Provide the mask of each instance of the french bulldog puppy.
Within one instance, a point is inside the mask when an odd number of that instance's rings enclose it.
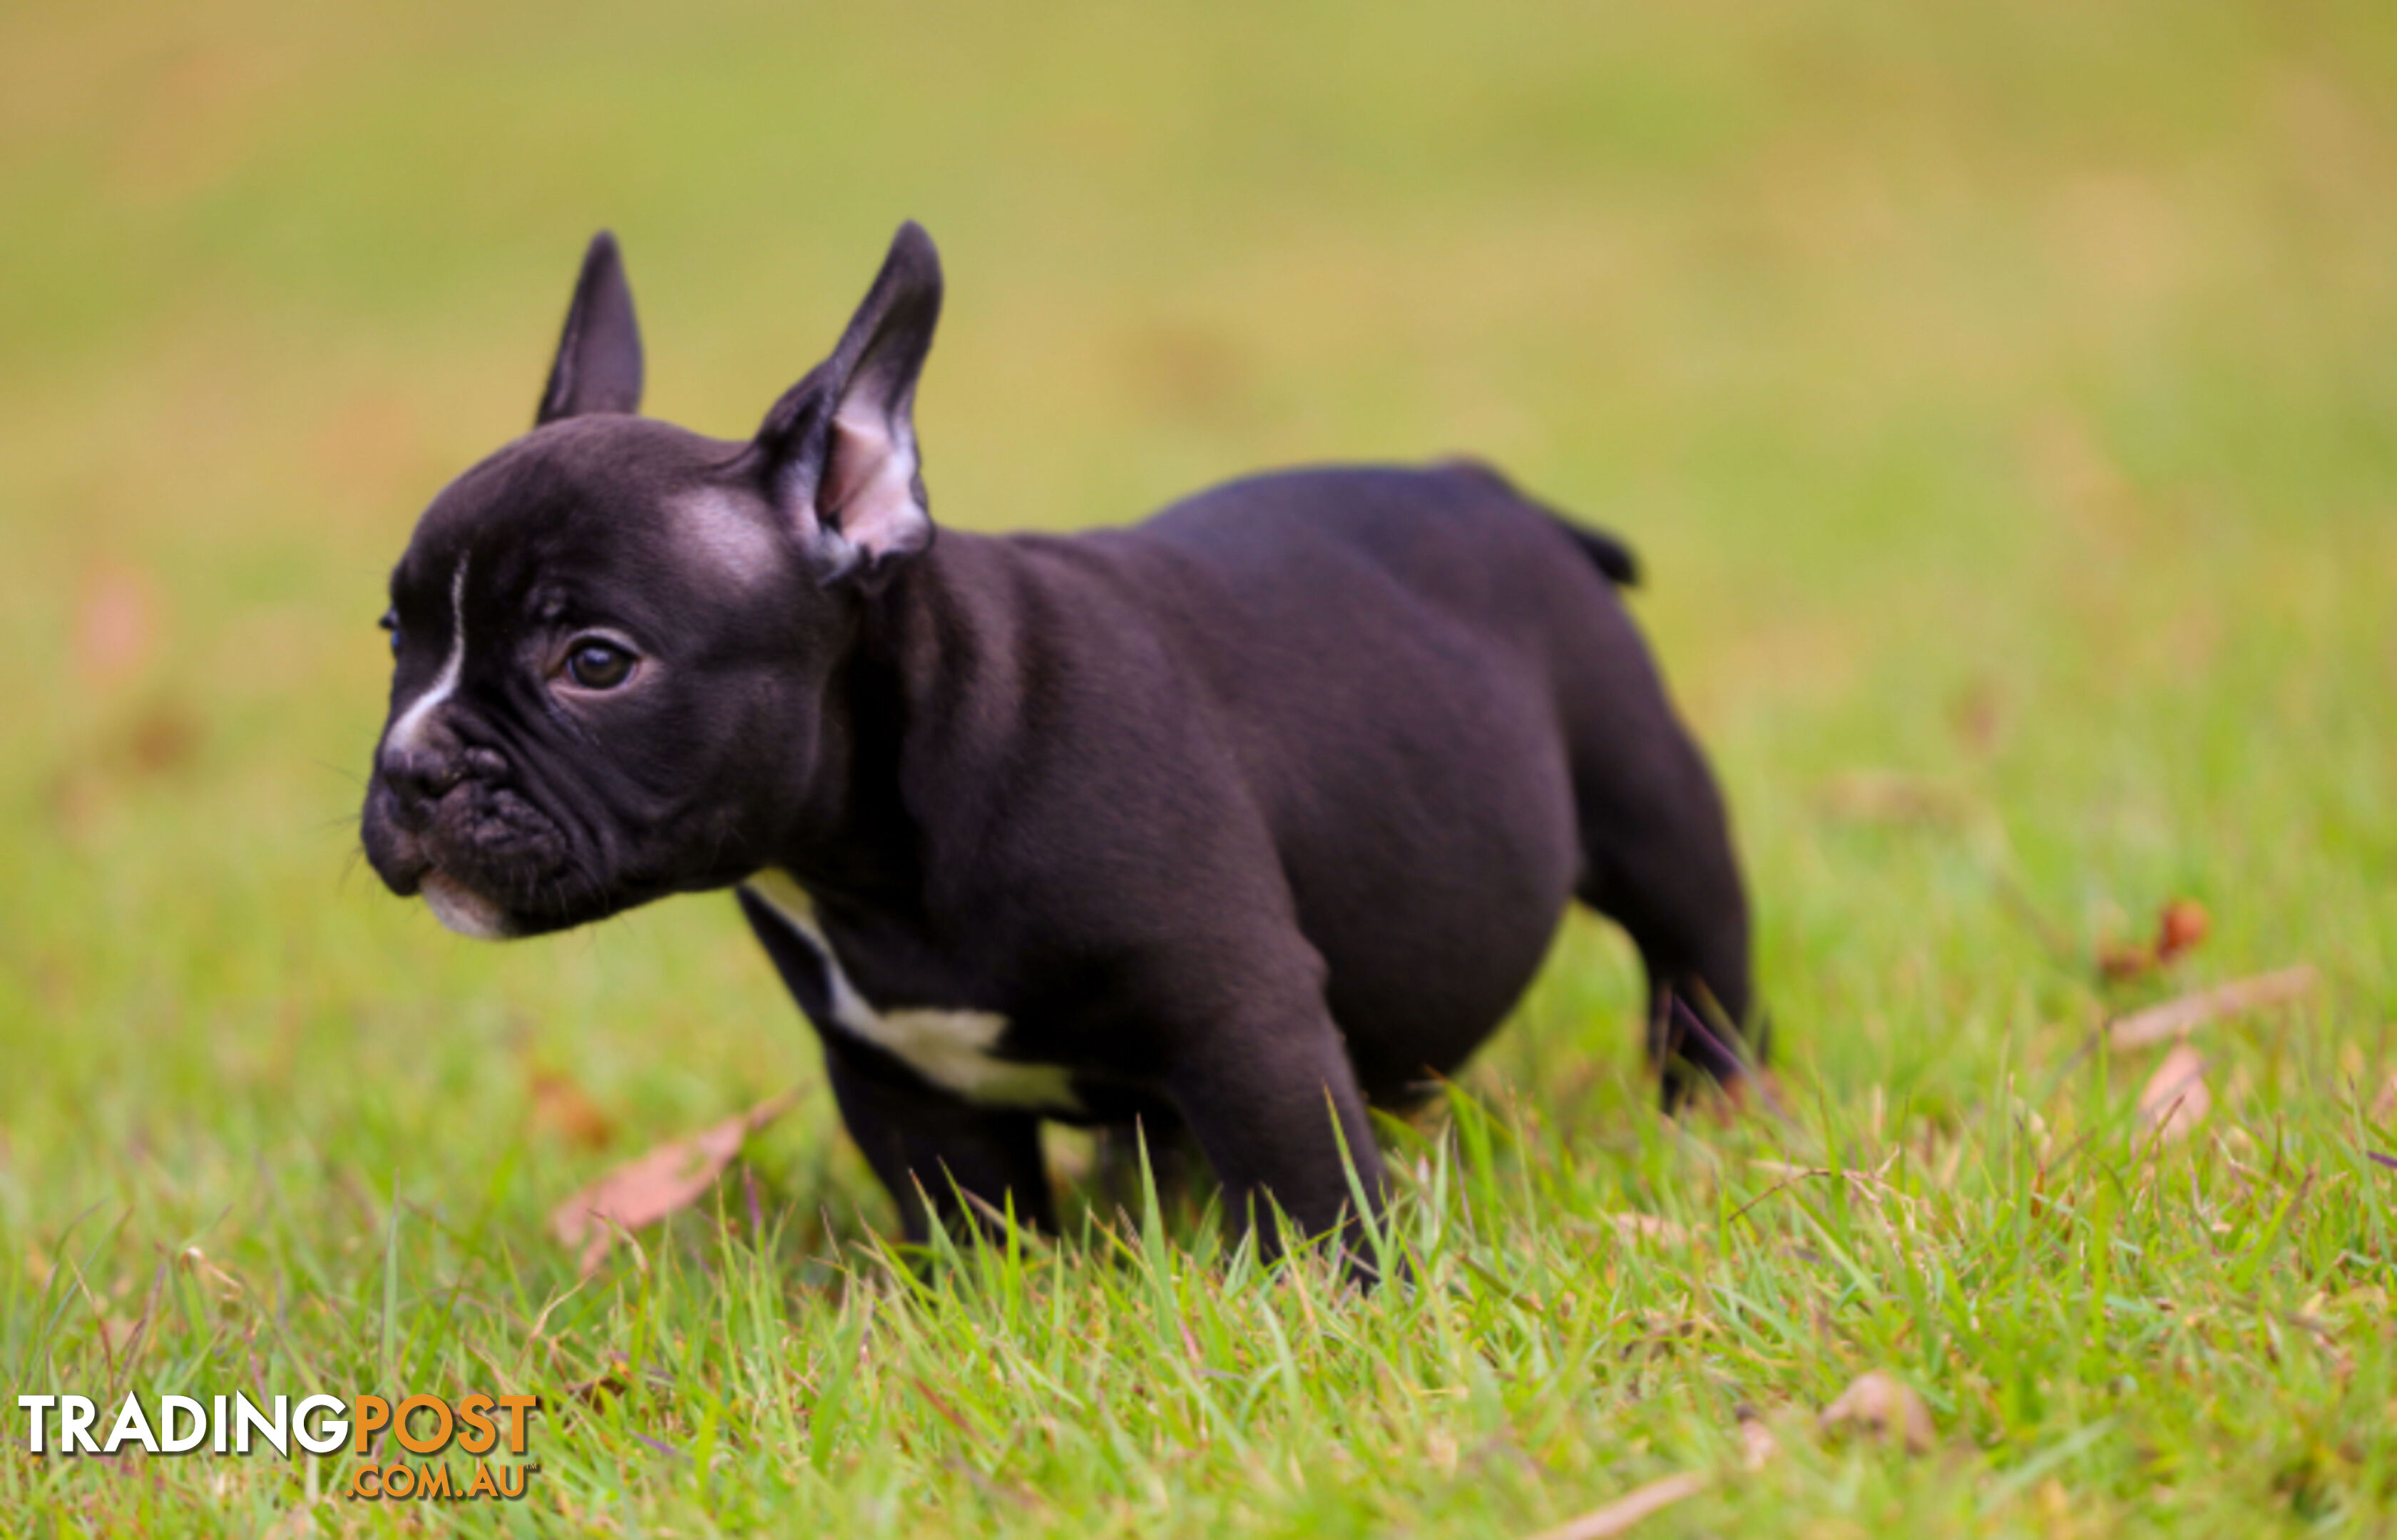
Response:
[[[534,429],[465,472],[433,500],[390,581],[395,680],[364,810],[364,845],[384,883],[469,936],[519,937],[586,923],[667,895],[729,888],[819,1037],[844,1121],[919,1241],[940,1219],[1056,1224],[1037,1130],[1044,1118],[1193,1136],[1241,1222],[1279,1211],[1310,1234],[1356,1228],[1353,1193],[1378,1205],[1385,1180],[1366,1107],[1404,1101],[1461,1065],[1508,1015],[1574,897],[1621,923],[1641,952],[1650,986],[1648,1043],[1671,1105],[1691,1069],[1735,1086],[1749,1067],[1738,1028],[1750,1016],[1748,912],[1719,794],[1618,596],[1635,564],[1616,540],[1570,524],[1480,464],[1312,469],[1260,475],[1205,491],[1134,526],[1070,536],[935,533],[911,410],[944,292],[933,243],[907,223],[833,353],[776,402],[752,439],[720,441],[639,416],[642,349],[616,245],[604,232],[590,246]]]

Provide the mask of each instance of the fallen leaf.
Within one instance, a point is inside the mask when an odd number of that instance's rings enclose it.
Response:
[[[1676,1245],[1688,1244],[1691,1235],[1684,1227],[1657,1215],[1631,1213],[1609,1215],[1609,1219],[1619,1233],[1627,1237],[1654,1239]]]
[[[123,736],[120,751],[123,762],[135,771],[154,776],[183,767],[196,756],[203,733],[196,718],[175,703],[162,701],[154,703],[133,721]]]
[[[2120,982],[2137,977],[2153,970],[2158,962],[2156,950],[2150,945],[2101,941],[2096,949],[2096,962],[2099,974],[2108,980]]]
[[[1761,1470],[1779,1455],[1779,1442],[1765,1423],[1761,1411],[1746,1403],[1741,1403],[1735,1410],[1744,1468],[1750,1472]]]
[[[154,583],[146,573],[127,568],[108,568],[94,574],[86,585],[76,614],[74,650],[78,670],[92,684],[114,686],[140,672],[153,651],[158,630]]]
[[[1641,1520],[1704,1490],[1708,1481],[1703,1473],[1686,1472],[1654,1480],[1607,1505],[1540,1534],[1535,1540],[1601,1540],[1626,1533]]]
[[[607,1358],[606,1366],[598,1374],[569,1385],[567,1394],[595,1406],[604,1399],[623,1397],[632,1387],[630,1360],[622,1353],[610,1353]],[[653,1367],[642,1375],[643,1380],[656,1389],[669,1389],[673,1383],[670,1377]]]
[[[2155,939],[2146,943],[2102,942],[2097,949],[2097,963],[2101,975],[2117,982],[2137,977],[2174,962],[2202,941],[2211,926],[2208,912],[2198,901],[2183,898],[2168,903],[2160,913]]]
[[[629,1387],[629,1383],[620,1372],[611,1371],[569,1385],[568,1394],[587,1403],[596,1404],[604,1399],[621,1398]]]
[[[581,1268],[586,1278],[596,1271],[609,1250],[615,1226],[629,1231],[650,1225],[688,1207],[708,1192],[749,1136],[796,1104],[797,1093],[785,1093],[689,1138],[659,1147],[612,1171],[560,1205],[551,1216],[552,1232],[566,1245],[581,1247]]]
[[[2311,965],[2302,964],[2283,970],[2237,980],[2172,1000],[2115,1020],[2107,1029],[2108,1045],[2119,1053],[2185,1037],[2210,1021],[2297,1000],[2311,991],[2319,979]]]
[[[563,1074],[538,1070],[529,1079],[531,1103],[530,1121],[536,1130],[569,1144],[595,1150],[605,1147],[613,1136],[613,1123],[572,1079]]]
[[[105,804],[110,785],[118,780],[160,776],[184,768],[196,758],[204,738],[201,722],[179,702],[163,699],[153,702],[89,744],[60,767],[50,785],[48,799],[52,811],[70,838],[83,838]]]
[[[2160,962],[2169,962],[2197,945],[2210,931],[2210,916],[2204,906],[2195,900],[2183,898],[2167,905],[2160,918],[2156,952]]]
[[[2203,1121],[2210,1109],[2212,1096],[2203,1078],[2205,1059],[2188,1044],[2177,1044],[2168,1053],[2141,1093],[2138,1105],[2141,1118],[2154,1132],[2159,1141],[2171,1142],[2184,1137]]]
[[[1935,1429],[1926,1402],[1909,1385],[1884,1372],[1873,1370],[1856,1379],[1820,1414],[1819,1427],[1826,1432],[1855,1427],[1881,1440],[1897,1434],[1910,1454],[1927,1454],[1936,1443]]]

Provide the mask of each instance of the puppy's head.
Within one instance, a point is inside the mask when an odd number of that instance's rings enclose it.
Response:
[[[833,354],[779,400],[752,441],[717,441],[638,416],[642,357],[629,289],[611,237],[592,242],[534,428],[447,486],[423,515],[391,580],[392,696],[364,809],[364,844],[373,867],[396,895],[422,895],[446,925],[471,936],[517,936],[579,924],[668,893],[722,886],[753,873],[798,812],[824,748],[823,705],[864,597],[932,539],[912,422],[912,399],[940,310],[941,274],[931,241],[912,222],[900,230],[880,272]]]

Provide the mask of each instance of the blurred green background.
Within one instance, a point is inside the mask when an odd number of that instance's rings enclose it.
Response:
[[[1935,962],[1944,949],[2028,947],[1982,881],[1986,843],[1841,829],[1837,777],[1890,766],[1985,804],[2063,925],[2138,925],[2150,900],[2191,888],[2222,905],[2230,942],[2270,961],[2337,916],[2384,1011],[2390,993],[2391,703],[2397,675],[2397,28],[2379,6],[1726,4],[1672,7],[337,7],[249,4],[13,7],[0,22],[0,633],[13,665],[0,674],[0,1042],[7,1217],[21,1235],[137,1181],[179,1184],[331,1139],[382,1171],[409,1140],[483,1137],[444,1107],[520,1099],[518,1061],[568,1064],[613,1106],[687,1111],[810,1076],[810,1045],[723,901],[686,900],[587,935],[496,950],[456,942],[362,870],[351,822],[386,688],[381,585],[420,508],[447,478],[528,424],[583,241],[602,224],[623,236],[649,339],[652,413],[735,435],[828,346],[901,217],[923,219],[944,246],[952,293],[919,411],[936,515],[980,529],[1120,522],[1216,477],[1291,460],[1476,452],[1636,544],[1652,575],[1639,604],[1682,700],[1725,765],[1756,871],[1769,989],[1800,1061],[1935,1060],[1955,1020]],[[1632,978],[1619,950],[1589,942],[1596,1002],[1628,1009]],[[1621,1010],[1589,1038],[1628,1064]]]
[[[926,221],[946,254],[951,299],[919,411],[936,515],[978,529],[1121,522],[1216,477],[1291,460],[1478,452],[1641,550],[1652,578],[1638,604],[1687,709],[1725,765],[1756,871],[1769,989],[1799,1056],[1938,1057],[1941,949],[2027,945],[1981,882],[1983,843],[1844,831],[1823,814],[1826,778],[1890,766],[1989,805],[2062,924],[2142,924],[2150,900],[2189,887],[2224,905],[2231,943],[2274,955],[2345,914],[2364,974],[2390,999],[2397,474],[2397,29],[2377,5],[1472,7],[334,7],[244,3],[13,7],[0,22],[0,629],[13,665],[0,675],[0,1044],[12,1228],[114,1195],[116,1161],[171,1151],[179,1178],[334,1137],[382,1170],[407,1137],[469,1137],[444,1105],[519,1097],[518,1060],[569,1063],[613,1106],[689,1110],[810,1076],[810,1042],[722,901],[686,900],[591,934],[493,951],[453,940],[356,863],[352,819],[386,689],[381,585],[419,510],[446,479],[528,424],[583,241],[603,224],[621,233],[650,342],[650,412],[735,435],[829,345],[901,217]],[[1629,1007],[1628,965],[1597,942],[1597,1003]],[[1628,1063],[1622,1010],[1589,1036]]]
[[[604,224],[623,239],[649,342],[651,413],[737,435],[831,343],[901,218],[922,219],[945,254],[950,299],[918,409],[935,517],[983,530],[1118,523],[1218,477],[1287,461],[1476,453],[1640,549],[1650,577],[1636,607],[1732,790],[1762,921],[1762,977],[1794,1080],[1848,1098],[1879,1087],[1932,1113],[1985,1100],[2032,1048],[2069,1044],[2103,1004],[2070,949],[2143,931],[2159,902],[2187,893],[2214,909],[2205,975],[2313,960],[2334,1025],[2256,1073],[2380,1074],[2397,980],[2397,26],[2385,2],[1921,5],[1849,0],[1549,7],[1227,3],[1162,7],[15,4],[0,22],[0,1241],[33,1279],[75,1215],[127,1214],[126,1268],[169,1242],[341,1274],[392,1186],[439,1213],[490,1203],[531,1255],[547,1205],[622,1152],[797,1082],[810,1098],[770,1139],[783,1201],[885,1213],[834,1128],[809,1036],[722,898],[684,899],[563,939],[478,948],[386,896],[355,856],[355,808],[384,700],[383,575],[444,480],[528,425],[583,241]],[[1567,1125],[1633,1115],[1635,973],[1622,946],[1582,921],[1493,1060]],[[601,1112],[610,1152],[560,1123],[537,1086],[563,1078]]]

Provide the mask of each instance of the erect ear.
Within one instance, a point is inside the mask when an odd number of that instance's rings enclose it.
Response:
[[[754,445],[768,497],[796,531],[826,584],[849,578],[872,589],[902,561],[929,546],[933,534],[921,477],[912,411],[917,379],[932,341],[944,291],[938,256],[930,235],[911,220],[900,226],[878,274],[832,354],[775,404]]]
[[[641,346],[632,299],[613,234],[603,230],[592,239],[584,259],[554,365],[536,417],[536,427],[562,418],[594,413],[633,414],[638,410],[643,377]]]

